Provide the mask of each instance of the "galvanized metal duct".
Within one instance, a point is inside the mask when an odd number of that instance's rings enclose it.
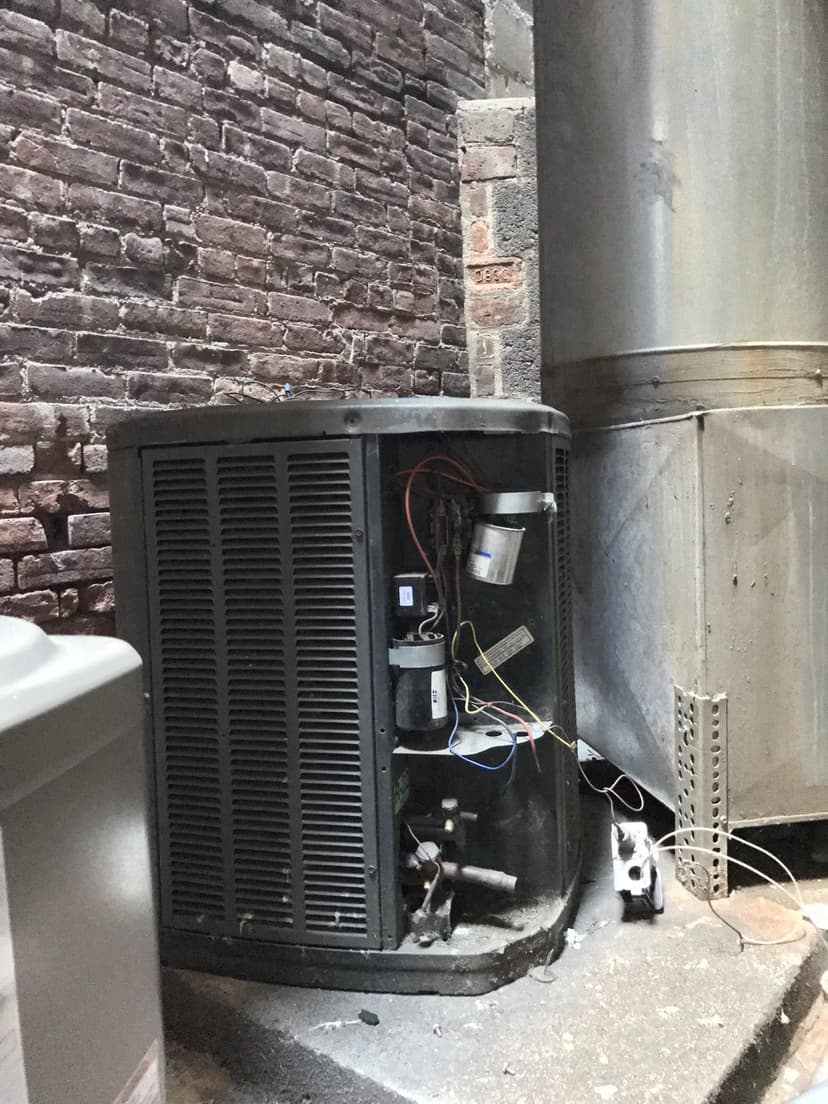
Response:
[[[544,396],[584,425],[677,413],[698,407],[822,401],[826,395],[828,324],[828,4],[823,0],[537,0],[536,28],[542,295],[544,326]]]

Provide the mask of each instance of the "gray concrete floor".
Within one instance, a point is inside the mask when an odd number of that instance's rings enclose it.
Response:
[[[230,1104],[234,1101],[312,1104],[410,1102],[414,1104],[524,1104],[541,1101],[557,1104],[642,1104],[669,1101],[673,1104],[752,1104],[759,1101],[813,1001],[824,962],[824,946],[803,926],[799,940],[782,946],[739,949],[736,937],[666,872],[665,915],[649,920],[625,921],[610,882],[607,805],[591,797],[586,798],[587,865],[583,892],[574,927],[584,938],[554,964],[548,984],[527,978],[478,998],[361,994],[261,985],[191,974],[175,975],[175,1020],[190,1050],[171,1049],[170,1104]],[[776,939],[798,926],[783,897],[763,885],[744,888],[718,907],[729,919],[755,938]],[[380,1015],[378,1028],[355,1023],[325,1031],[320,1023],[353,1020],[362,1007]],[[811,880],[802,887],[807,900],[828,900],[828,883]],[[208,1037],[216,1060],[199,1052]],[[786,1104],[783,1096],[767,1104]]]

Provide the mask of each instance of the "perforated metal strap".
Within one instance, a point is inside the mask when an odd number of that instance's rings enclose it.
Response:
[[[700,898],[728,896],[727,840],[721,833],[728,830],[727,791],[727,697],[723,694],[703,695],[675,686],[676,760],[677,791],[676,826],[680,831],[676,838],[676,876],[685,887]]]

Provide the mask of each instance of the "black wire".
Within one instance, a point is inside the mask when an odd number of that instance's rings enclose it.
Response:
[[[707,881],[707,892],[706,901],[714,917],[734,933],[737,937],[739,944],[739,951],[743,953],[745,946],[745,941],[743,933],[737,927],[718,912],[713,906],[712,887],[712,876],[710,871],[697,860],[691,860],[692,865],[700,870],[705,874]]]

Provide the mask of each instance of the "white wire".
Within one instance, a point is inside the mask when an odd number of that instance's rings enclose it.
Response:
[[[693,850],[697,853],[710,855],[719,858],[724,858],[727,862],[743,867],[779,890],[793,901],[797,908],[797,918],[801,923],[804,919],[798,900],[782,885],[774,879],[749,864],[745,863],[738,859],[723,855],[710,849],[693,846]],[[766,941],[751,939],[740,935],[742,942],[747,945],[766,946],[773,946],[797,941],[803,937],[804,929],[795,935],[796,928],[788,936],[775,940]],[[657,849],[662,852],[669,851],[673,852],[687,848],[687,844],[662,846]]]
[[[672,837],[700,832],[720,835],[752,849],[771,859],[780,866],[796,889],[798,897],[798,905],[800,909],[804,908],[804,902],[799,884],[788,866],[772,852],[751,841],[735,835],[727,830],[702,826],[680,828],[665,834],[653,845],[656,849],[660,847],[664,841]],[[694,847],[693,843],[684,843],[679,846],[690,849]],[[724,855],[720,856],[730,861],[729,856]]]

